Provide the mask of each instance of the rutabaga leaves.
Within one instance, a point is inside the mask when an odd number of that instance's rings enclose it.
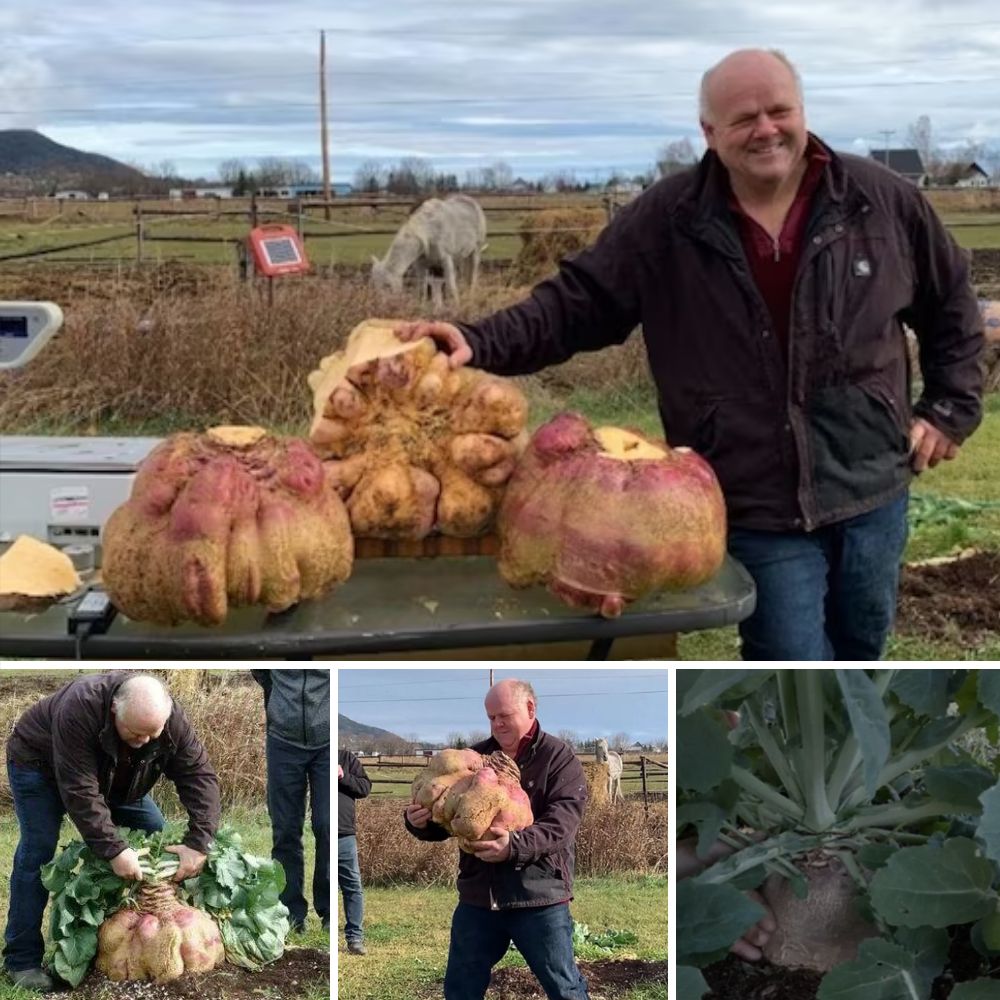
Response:
[[[704,978],[698,969],[688,966],[679,966],[677,970],[677,994],[678,1000],[701,1000],[709,992],[709,988]]]
[[[959,807],[970,813],[978,814],[982,808],[980,797],[984,792],[995,784],[996,779],[987,769],[971,763],[962,763],[954,766],[926,768],[924,775],[924,785],[933,798]]]
[[[998,985],[996,980],[979,979],[975,981],[957,984],[949,995],[949,1000],[997,1000],[998,992]]]
[[[916,670],[897,670],[888,690],[897,696],[902,703],[910,707],[919,715],[933,717],[944,716],[947,711],[949,699],[948,687],[952,670]]]
[[[913,955],[900,945],[877,938],[864,941],[859,946],[857,959],[840,965],[827,974],[823,979],[817,994],[818,1000],[929,1000],[932,982],[926,979],[918,969]]]
[[[726,811],[712,802],[695,802],[679,806],[676,813],[678,830],[688,825],[694,825],[697,831],[696,855],[703,860],[717,839],[727,815]]]
[[[984,842],[987,856],[996,862],[1000,862],[1000,782],[979,796],[979,801],[982,805],[982,814],[976,835]]]
[[[701,709],[693,714],[679,717],[676,721],[677,732],[678,780],[680,787],[699,792],[707,792],[730,775],[733,758],[733,749],[721,724],[716,721],[707,710]]]
[[[1000,716],[1000,669],[979,669],[978,674],[978,698],[980,703],[996,715]]]
[[[677,945],[678,961],[699,963],[700,956],[714,955],[725,950],[765,916],[764,908],[737,890],[727,885],[700,885],[689,879],[680,882],[676,890],[678,921]]]
[[[771,672],[751,669],[708,669],[699,672],[696,678],[687,686],[680,703],[680,715],[687,715],[717,700],[728,691],[752,678],[755,687],[765,682]]]
[[[863,761],[865,786],[869,797],[873,797],[878,785],[877,779],[889,756],[891,747],[889,726],[884,703],[877,687],[863,670],[854,669],[848,670],[838,669],[836,675]]]
[[[904,947],[913,955],[915,967],[927,981],[931,982],[942,973],[948,958],[950,943],[950,936],[946,930],[938,928],[921,927],[919,928],[898,928],[894,935],[896,942]]]
[[[996,909],[997,897],[991,886],[994,867],[982,854],[975,842],[965,838],[954,838],[941,847],[927,846],[904,848],[873,876],[870,889],[872,903],[879,916],[890,925],[901,927],[944,927],[976,921]]]

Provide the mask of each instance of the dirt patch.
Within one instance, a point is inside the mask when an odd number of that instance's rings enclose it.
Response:
[[[959,636],[968,644],[982,643],[1000,637],[1000,552],[979,552],[969,557],[942,564],[904,567],[901,577],[896,626],[898,632],[932,641],[953,641]]]
[[[1000,248],[983,248],[973,250],[971,272],[972,281],[980,295],[985,298],[1000,298]]]
[[[72,993],[73,1000],[262,1000],[297,1000],[305,995],[310,986],[321,983],[328,985],[330,981],[330,955],[317,949],[292,948],[286,951],[282,957],[259,972],[253,973],[227,963],[213,972],[202,975],[186,975],[169,983],[159,985],[144,981],[121,983],[112,982],[95,970]]]
[[[581,961],[578,964],[587,982],[591,1000],[615,1000],[637,984],[646,983],[659,983],[667,986],[667,961],[652,962],[633,959]],[[494,971],[486,1000],[544,1000],[545,995],[538,982],[530,970],[523,968],[507,968]]]

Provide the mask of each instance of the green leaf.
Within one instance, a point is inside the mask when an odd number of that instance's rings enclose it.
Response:
[[[687,689],[681,703],[680,714],[685,717],[700,708],[711,704],[728,690],[735,687],[750,678],[763,682],[771,672],[752,669],[707,669],[699,672],[697,678]]]
[[[678,932],[677,937],[678,961],[690,961],[692,957],[726,949],[763,918],[765,911],[761,906],[728,885],[697,885],[691,880],[684,880],[676,887]]]
[[[954,924],[970,923],[995,910],[997,897],[991,886],[994,866],[982,854],[975,842],[966,838],[953,838],[940,847],[931,845],[901,849],[872,879],[870,890],[873,906],[881,918],[893,926],[908,927],[927,926],[941,928]]]
[[[904,947],[881,939],[869,939],[861,943],[856,960],[839,965],[824,977],[817,994],[817,1000],[929,1000],[931,983],[925,981],[916,968],[914,958]]]
[[[898,696],[899,700],[919,714],[925,716],[938,717],[946,714],[949,702],[948,687],[951,671],[939,669],[919,670],[909,669],[897,671],[888,689]]]
[[[915,966],[927,982],[931,982],[942,973],[948,958],[950,943],[948,930],[925,927],[920,928],[898,928],[894,935],[896,942],[903,946],[914,956]]]
[[[978,797],[983,808],[982,815],[976,832],[978,837],[984,842],[987,856],[996,862],[1000,863],[1000,781]]]
[[[836,675],[864,763],[865,786],[869,796],[873,797],[878,786],[878,776],[889,757],[891,746],[889,726],[884,703],[876,685],[863,670],[855,669],[848,670],[838,669]]]
[[[696,852],[699,858],[705,858],[709,850],[716,840],[726,819],[727,813],[723,809],[711,802],[693,802],[679,806],[676,813],[677,819],[677,828],[680,829],[688,825],[694,825],[697,830],[697,841]]]
[[[996,911],[984,918],[978,924],[983,943],[991,953],[1000,953],[1000,912]]]
[[[701,973],[698,969],[688,966],[681,966],[676,969],[677,980],[676,978],[678,1000],[703,1000],[704,995],[709,992],[709,988]]]
[[[998,988],[996,980],[979,979],[974,981],[956,984],[949,995],[949,1000],[996,1000]]]
[[[893,844],[865,844],[857,853],[858,859],[864,867],[872,871],[882,868],[895,853],[897,849]]]
[[[978,697],[981,704],[996,715],[1000,716],[1000,669],[981,668],[978,672]]]
[[[721,725],[713,719],[707,710],[702,709],[693,714],[676,718],[678,764],[677,771],[679,787],[700,792],[707,792],[730,775],[733,758],[733,750]]]
[[[980,795],[996,783],[996,778],[987,769],[971,763],[961,763],[954,766],[926,768],[924,775],[924,784],[932,797],[964,808],[970,812],[978,814],[981,808]]]

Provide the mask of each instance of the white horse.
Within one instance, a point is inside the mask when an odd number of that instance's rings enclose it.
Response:
[[[623,767],[622,757],[616,752],[608,750],[608,741],[602,738],[595,741],[595,756],[598,763],[607,763],[609,771],[608,784],[608,794],[609,800],[612,805],[619,799],[623,797],[621,790],[621,778]]]
[[[481,253],[485,244],[486,218],[476,200],[464,195],[452,195],[445,199],[429,199],[420,205],[401,226],[383,259],[372,256],[372,281],[376,292],[402,292],[404,275],[410,272],[415,276],[417,289],[422,296],[426,293],[429,280],[432,288],[443,282],[443,289],[457,302],[459,270],[471,289],[477,284]],[[437,273],[443,276],[436,283],[432,275]]]

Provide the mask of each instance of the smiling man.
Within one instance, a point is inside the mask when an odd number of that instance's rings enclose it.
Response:
[[[503,375],[527,374],[584,352],[623,342],[640,323],[669,444],[692,447],[710,462],[724,490],[730,526],[729,551],[747,567],[757,586],[757,610],[740,625],[743,658],[766,660],[878,659],[894,621],[900,562],[907,534],[907,492],[912,475],[953,457],[981,420],[983,324],[972,288],[967,260],[917,188],[871,159],[836,153],[807,130],[799,75],[782,53],[755,49],[733,52],[703,76],[699,118],[708,149],[698,166],[660,180],[616,215],[591,248],[561,262],[559,275],[538,284],[527,299],[470,325],[423,321],[399,326],[401,340],[432,335],[450,353],[452,367],[467,363]],[[922,393],[913,403],[904,323],[915,331],[920,350]]]
[[[148,793],[161,775],[173,781],[188,816],[188,829],[182,845],[166,848],[179,856],[178,882],[200,872],[220,819],[220,795],[217,777],[186,717],[155,676],[117,672],[78,677],[22,714],[7,743],[7,768],[20,834],[10,882],[10,904],[3,951],[5,968],[16,986],[51,993],[58,985],[43,967],[42,921],[48,895],[40,880],[40,868],[55,856],[62,819],[67,812],[88,847],[123,879],[141,879],[138,855],[117,835],[117,826],[153,832],[163,829],[164,817]]]
[[[583,769],[569,745],[541,730],[536,715],[537,699],[530,683],[509,678],[492,686],[484,704],[491,725],[491,738],[471,748],[485,755],[501,749],[519,765],[522,787],[529,796],[534,822],[528,828],[510,833],[499,827],[490,828],[495,839],[473,842],[474,854],[460,853],[458,881],[459,904],[453,916],[444,991],[445,1000],[483,1000],[493,968],[513,942],[551,1000],[588,1000],[587,986],[574,960],[572,941],[573,921],[567,904],[572,900],[576,836],[587,796]],[[431,820],[430,810],[413,803],[405,811],[406,828],[420,840],[446,840],[448,831]]]

